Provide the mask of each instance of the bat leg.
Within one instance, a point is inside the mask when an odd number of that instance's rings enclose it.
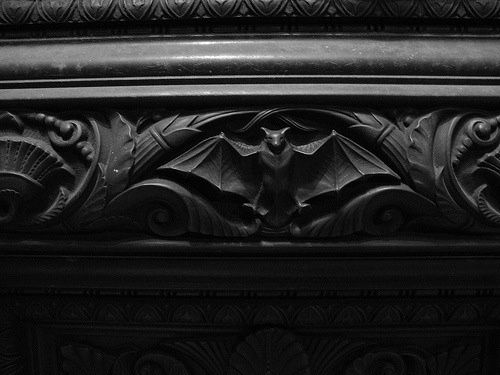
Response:
[[[301,216],[307,215],[311,213],[312,209],[311,205],[307,203],[302,203],[297,201],[298,210],[298,214]]]

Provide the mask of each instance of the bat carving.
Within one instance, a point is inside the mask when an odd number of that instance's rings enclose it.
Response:
[[[277,229],[282,228],[289,224],[295,215],[310,211],[309,201],[313,198],[328,194],[336,196],[347,186],[355,182],[364,181],[376,176],[398,182],[399,178],[393,171],[374,155],[350,140],[334,131],[328,136],[304,145],[293,145],[286,136],[289,128],[274,130],[262,128],[265,134],[264,138],[258,145],[251,145],[230,139],[223,133],[205,140],[158,169],[164,171],[175,171],[206,181],[218,190],[220,194],[236,194],[247,199],[245,205],[261,218],[266,227]]]

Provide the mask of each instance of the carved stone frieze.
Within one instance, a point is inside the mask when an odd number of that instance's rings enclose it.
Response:
[[[0,118],[0,225],[3,231],[48,229],[60,232],[109,230],[147,232],[162,236],[176,236],[190,233],[226,237],[267,236],[314,237],[336,237],[361,232],[373,235],[386,235],[401,231],[422,231],[440,229],[478,233],[497,233],[500,226],[500,199],[497,193],[500,182],[500,116],[484,112],[447,109],[419,113],[414,110],[377,112],[362,110],[310,108],[241,109],[185,113],[168,113],[164,111],[43,114],[3,112]]]
[[[403,349],[382,346],[374,342],[351,339],[321,339],[301,338],[286,330],[279,328],[265,328],[249,335],[232,348],[226,341],[172,341],[159,344],[156,349],[147,351],[131,350],[112,356],[88,345],[72,343],[60,347],[63,374],[74,375],[83,373],[120,375],[137,374],[177,374],[181,375],[206,373],[222,375],[296,374],[311,375],[341,374],[348,375],[375,375],[382,374],[415,375],[468,374],[481,372],[479,358],[482,347],[472,344],[447,346],[430,352],[418,347],[410,347]]]
[[[440,18],[444,20],[451,19],[494,19],[499,17],[500,7],[496,0],[424,0],[410,0],[406,1],[390,0],[377,1],[371,0],[226,0],[190,0],[186,1],[174,0],[4,0],[0,6],[0,24],[10,25],[23,24],[90,23],[112,21],[135,21],[203,19],[269,17],[324,17],[347,18],[359,17],[384,18]]]
[[[404,301],[384,298],[315,298],[312,302],[302,298],[290,297],[270,301],[268,297],[228,298],[214,294],[209,297],[166,296],[152,297],[125,296],[65,295],[52,294],[41,297],[3,294],[0,300],[0,370],[7,375],[31,373],[31,368],[39,368],[36,374],[105,374],[109,375],[146,374],[295,374],[340,374],[349,375],[389,373],[393,374],[432,375],[481,373],[482,369],[493,368],[498,362],[495,355],[498,344],[494,339],[496,332],[477,328],[497,326],[500,318],[498,300],[487,297],[467,299],[453,297],[417,298]],[[29,344],[31,359],[27,363],[26,348]]]

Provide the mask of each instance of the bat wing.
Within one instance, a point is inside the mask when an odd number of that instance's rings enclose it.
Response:
[[[376,176],[388,178],[396,182],[400,180],[399,176],[388,167],[375,155],[338,133],[332,132],[329,136],[317,141],[301,146],[294,146],[294,177],[297,188],[296,195],[299,202],[304,202],[316,196],[329,193],[337,194],[350,184],[356,182],[360,182]]]
[[[207,139],[201,142],[183,154],[161,166],[158,170],[174,170],[190,176],[194,176],[207,182],[214,187],[221,193],[232,193],[242,196],[250,201],[254,199],[260,189],[261,173],[257,167],[258,159],[258,152],[263,148],[260,145],[256,146],[249,145],[231,140],[222,133],[221,134]]]

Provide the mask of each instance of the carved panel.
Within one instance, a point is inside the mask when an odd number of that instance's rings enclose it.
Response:
[[[477,233],[497,233],[500,225],[500,202],[496,193],[500,172],[499,116],[478,111],[464,112],[451,108],[420,114],[410,111],[396,114],[331,108],[276,108],[262,110],[240,109],[211,112],[166,114],[162,111],[150,111],[141,116],[109,111],[105,113],[71,113],[57,114],[4,112],[1,117],[0,150],[3,162],[0,180],[0,226],[7,231],[53,228],[59,232],[72,231],[122,230],[154,233],[160,236],[175,236],[189,233],[228,237],[267,236],[316,237],[336,237],[362,232],[372,235],[386,235],[401,231],[423,231],[436,229]]]
[[[272,303],[267,295],[244,298],[227,298],[226,294],[192,298],[187,295],[202,295],[191,291],[184,296],[137,297],[131,292],[122,291],[122,296],[89,295],[21,295],[0,298],[1,329],[0,344],[0,368],[3,374],[137,374],[282,374],[374,374],[385,373],[427,375],[486,373],[498,364],[496,335],[500,310],[497,301],[487,298],[435,298],[431,301],[420,298],[394,302],[392,298],[315,298],[311,301],[301,298],[275,298]],[[30,347],[30,358],[26,357],[26,347]]]

